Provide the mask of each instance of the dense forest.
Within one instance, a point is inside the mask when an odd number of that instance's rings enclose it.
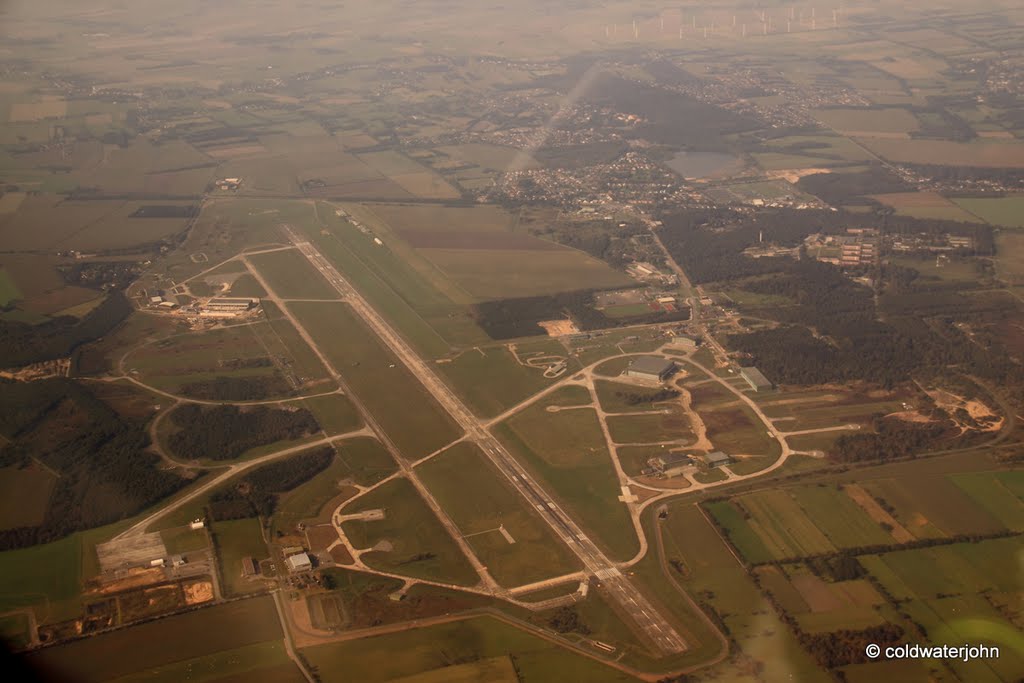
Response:
[[[335,450],[328,445],[311,451],[302,453],[262,466],[225,488],[211,495],[208,510],[213,520],[224,520],[258,516],[267,517],[272,514],[276,506],[279,494],[289,491],[304,483],[329,467],[335,456]]]
[[[320,427],[311,413],[305,409],[290,410],[260,406],[241,408],[231,405],[211,407],[188,404],[174,410],[170,417],[173,425],[180,429],[168,438],[169,447],[177,456],[187,459],[229,460],[241,455],[249,449],[283,440],[294,440],[319,431]]]
[[[131,303],[118,291],[114,291],[98,306],[81,319],[70,316],[61,316],[36,325],[0,319],[0,363],[5,367],[15,367],[69,356],[79,346],[107,334],[131,313]]]
[[[0,433],[9,442],[0,449],[0,465],[7,467],[25,467],[36,461],[59,474],[49,499],[43,523],[37,527],[24,527],[0,531],[0,550],[52,541],[77,531],[107,524],[129,517],[180,489],[191,481],[161,469],[160,457],[145,450],[149,443],[144,423],[125,420],[80,384],[66,379],[51,379],[29,383],[0,382]]]

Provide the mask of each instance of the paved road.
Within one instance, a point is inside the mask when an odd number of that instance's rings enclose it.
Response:
[[[620,571],[617,567],[582,531],[551,497],[522,469],[514,458],[435,373],[342,276],[332,264],[309,242],[289,226],[281,226],[289,239],[364,320],[379,337],[416,376],[512,484],[537,510],[556,533],[582,561],[588,572],[596,576],[610,596],[628,613],[659,649],[668,655],[687,651],[687,644],[666,619]]]

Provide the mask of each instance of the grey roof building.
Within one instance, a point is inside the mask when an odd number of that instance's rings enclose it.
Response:
[[[755,367],[743,367],[739,369],[739,373],[755,392],[768,391],[774,389],[774,385]]]
[[[676,372],[677,366],[672,360],[664,358],[652,356],[645,356],[633,360],[628,367],[624,374],[628,377],[652,381],[662,381]]]
[[[704,467],[709,469],[732,463],[733,459],[728,455],[720,451],[715,451],[698,456],[699,463]]]

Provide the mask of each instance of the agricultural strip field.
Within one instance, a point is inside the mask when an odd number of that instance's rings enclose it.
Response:
[[[503,346],[465,350],[449,362],[438,363],[435,368],[448,382],[475,413],[483,417],[491,417],[513,407],[562,378],[544,378],[544,367],[530,367],[519,362],[508,348]]]
[[[948,478],[970,497],[971,501],[985,510],[1009,529],[1018,532],[1024,531],[1024,502],[1021,497],[1021,493],[1014,493],[1009,480],[1014,477],[1019,480],[1024,480],[1020,472],[998,473],[979,472],[950,475]]]
[[[339,295],[324,278],[309,262],[304,255],[294,249],[251,255],[247,257],[252,263],[269,282],[270,286],[278,296],[287,299],[338,299]]]
[[[995,533],[1004,529],[1003,525],[983,508],[973,502],[966,492],[943,476],[930,475],[909,479],[876,479],[863,482],[862,486],[884,505],[903,526],[918,538],[946,537],[962,534],[978,534]]]
[[[116,679],[182,661],[206,657],[260,643],[279,641],[282,637],[278,617],[271,597],[267,596],[224,604],[158,620],[127,629],[32,652],[24,656],[29,665],[48,671],[64,680],[73,680],[83,683],[97,683]],[[235,673],[234,666],[246,672],[245,659],[221,663],[225,675]]]
[[[208,681],[212,683],[240,683],[246,680],[255,680],[261,683],[303,683],[307,680],[289,657],[282,642],[271,641],[257,643],[147,669],[115,679],[112,683],[178,683],[182,681]]]
[[[372,683],[387,681],[421,672],[435,670],[438,682],[448,680],[444,667],[453,661],[473,661],[513,655],[520,680],[584,680],[595,683],[625,682],[635,679],[616,670],[562,648],[556,644],[489,617],[475,618],[351,641],[305,648],[301,651],[318,670],[326,683],[356,680]]]
[[[23,295],[22,294],[16,283],[7,270],[0,268],[0,307],[4,307],[13,301],[21,299]]]
[[[413,375],[394,356],[344,303],[294,302],[288,306],[311,335],[405,457],[415,459],[433,452],[459,437],[457,426]],[[402,406],[417,405],[417,410],[409,411]],[[402,397],[402,402],[396,401],[396,396]]]
[[[776,613],[697,507],[691,504],[676,503],[670,505],[668,517],[663,523],[666,560],[674,565],[677,561],[682,570],[674,575],[691,596],[706,596],[702,599],[722,617],[731,635],[746,654],[756,659],[763,668],[760,675],[766,680],[792,680],[822,682],[829,680],[802,649],[789,629],[777,618]],[[706,658],[712,656],[720,644],[703,629],[693,634],[698,637],[696,649]],[[739,662],[727,665],[721,675],[724,680],[750,680]],[[665,586],[663,575],[645,576],[649,585]],[[672,565],[662,570],[666,572],[678,572]],[[679,607],[675,612],[680,614],[690,611]],[[673,591],[665,590],[665,596],[674,595]]]
[[[511,587],[569,573],[580,568],[577,560],[528,504],[493,467],[474,444],[460,443],[418,467],[417,473],[459,528],[481,561],[500,584]],[[509,534],[511,540],[498,530],[500,525]]]
[[[620,493],[619,483],[595,413],[592,409],[584,408],[548,413],[546,401],[539,401],[494,428],[495,435],[546,484],[546,488],[561,499],[584,529],[593,533],[595,541],[609,549],[612,556],[621,559],[631,557],[637,548],[637,539],[626,506],[617,500]]]
[[[257,563],[269,557],[269,552],[263,537],[260,521],[255,518],[240,519],[214,522],[211,526],[211,533],[215,539],[215,546],[217,551],[225,593],[232,595],[238,595],[263,590],[266,586],[258,577],[251,579],[243,577],[242,559],[251,556]]]
[[[735,500],[736,504],[750,515],[748,523],[763,540],[777,558],[796,557],[835,551],[835,547],[800,507],[789,492],[784,490],[774,490],[749,494]]]
[[[407,478],[399,478],[388,482],[343,508],[340,514],[353,514],[362,511],[384,509],[385,519],[374,521],[354,520],[343,523],[343,530],[356,548],[377,548],[361,557],[368,566],[392,573],[461,585],[474,585],[480,579],[459,547]]]

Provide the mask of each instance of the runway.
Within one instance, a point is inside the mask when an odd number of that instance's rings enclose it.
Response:
[[[467,434],[468,439],[476,443],[498,469],[581,560],[588,573],[597,578],[607,592],[647,635],[663,654],[677,654],[688,650],[687,644],[668,621],[582,531],[565,511],[519,465],[515,459],[438,376],[433,370],[368,303],[309,241],[302,238],[291,226],[283,225],[282,229],[293,244],[325,278],[390,349],[417,377]]]

